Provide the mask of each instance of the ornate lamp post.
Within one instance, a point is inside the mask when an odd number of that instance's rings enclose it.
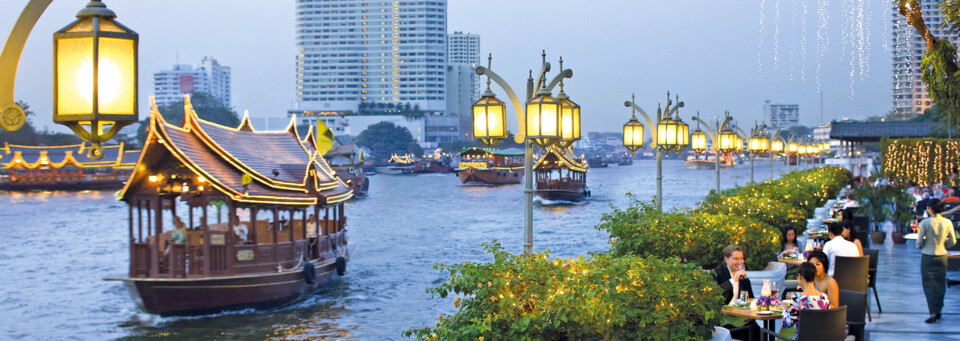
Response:
[[[796,139],[796,135],[792,135],[789,141],[786,146],[786,153],[788,157],[786,161],[788,169],[789,169],[789,161],[791,155],[797,157],[796,164],[796,170],[799,170],[799,154],[798,156],[799,149],[799,145]]]
[[[778,136],[776,132],[771,132],[770,155],[770,179],[773,180],[774,176],[774,157],[784,152],[785,146],[785,142]]]
[[[644,127],[636,118],[635,113],[639,112],[651,127],[652,140],[651,147],[657,149],[657,206],[662,212],[662,155],[664,150],[679,152],[689,144],[689,126],[681,120],[677,111],[685,105],[676,97],[676,106],[671,100],[668,91],[666,107],[661,110],[658,104],[657,115],[657,123],[655,127],[649,115],[635,103],[635,97],[623,104],[627,107],[631,107],[634,114],[624,126],[624,145],[633,152],[644,145],[643,132]]]
[[[533,144],[546,148],[554,144],[566,145],[579,139],[579,107],[562,92],[555,99],[549,91],[564,79],[572,77],[572,70],[562,70],[548,84],[545,77],[552,67],[545,60],[545,50],[542,55],[541,67],[535,85],[532,77],[527,79],[526,101],[521,102],[507,82],[489,68],[492,56],[488,56],[488,67],[478,66],[475,71],[479,75],[488,77],[488,88],[481,99],[474,105],[474,136],[486,145],[493,146],[506,137],[505,106],[489,88],[490,79],[496,82],[504,91],[510,100],[518,119],[519,131],[515,136],[515,142],[525,144],[524,171],[524,239],[523,244],[524,254],[528,256],[532,254],[533,180]],[[532,89],[540,89],[535,94]]]
[[[770,149],[769,144],[769,140],[763,132],[766,127],[765,125],[757,127],[756,123],[751,132],[751,136],[749,140],[750,162],[750,182],[754,183],[754,155],[758,153],[761,154],[766,153]]]
[[[729,129],[728,125],[731,119],[728,110],[722,123],[717,119],[713,130],[709,129],[709,124],[700,119],[699,113],[691,118],[698,122],[698,131],[701,123],[713,142],[713,146],[716,153],[715,162],[716,186],[716,190],[719,194],[720,188],[720,161],[722,154],[732,152],[736,147],[736,133]],[[703,144],[705,148],[705,139]]]
[[[138,34],[114,20],[117,15],[98,0],[93,0],[77,13],[76,20],[54,34],[54,103],[53,122],[70,127],[78,137],[92,144],[88,156],[97,160],[103,157],[101,143],[112,139],[121,128],[138,120],[137,97],[138,93],[137,78]],[[17,65],[27,37],[42,13],[52,0],[31,0],[19,17],[0,55],[0,127],[10,131],[17,131],[25,122],[24,112],[14,101],[14,88]]]

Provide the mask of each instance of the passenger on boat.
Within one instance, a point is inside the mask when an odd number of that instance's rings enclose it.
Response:
[[[239,217],[235,216],[234,218],[236,223],[233,228],[234,232],[240,241],[243,242],[247,240],[247,236],[249,232],[246,225],[241,223]]]
[[[317,225],[315,222],[314,215],[310,214],[307,220],[306,226],[308,238],[309,246],[309,253],[311,257],[313,257],[316,249],[317,248],[313,247],[316,243],[317,239]]]
[[[176,244],[184,244],[187,238],[186,227],[185,223],[178,217],[174,215],[174,223],[175,229],[171,233],[170,238],[173,243],[168,243],[165,248],[163,255],[165,256],[169,255],[173,245]]]

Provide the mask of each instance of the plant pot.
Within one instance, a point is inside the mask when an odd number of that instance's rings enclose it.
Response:
[[[899,231],[893,231],[891,234],[891,238],[894,244],[905,244],[906,242],[906,238],[904,238],[905,232]]]
[[[872,243],[878,245],[882,245],[884,242],[886,238],[886,232],[884,231],[872,231],[870,232]]]

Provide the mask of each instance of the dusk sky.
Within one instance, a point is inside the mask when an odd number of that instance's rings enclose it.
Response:
[[[448,2],[448,30],[480,34],[482,54],[493,53],[493,70],[505,77],[514,89],[522,92],[528,69],[538,69],[542,48],[556,67],[556,59],[563,55],[565,67],[574,69],[574,77],[566,81],[566,91],[582,108],[583,131],[619,131],[631,114],[622,104],[635,92],[638,104],[652,115],[669,90],[687,104],[680,112],[687,123],[698,110],[705,120],[722,115],[726,109],[745,126],[762,119],[762,101],[800,105],[801,124],[810,126],[836,118],[860,118],[888,113],[892,105],[890,38],[892,13],[889,2],[857,0],[757,1],[713,0],[640,1],[452,0]],[[248,109],[252,117],[283,116],[295,103],[294,1],[205,0],[201,1],[169,0],[161,1],[105,1],[118,15],[118,20],[140,34],[140,117],[148,115],[148,96],[152,95],[152,73],[177,63],[196,65],[207,55],[232,68],[234,105],[239,114]],[[20,61],[15,98],[28,102],[37,114],[35,125],[68,131],[52,123],[52,33],[69,23],[87,1],[53,1],[32,32]],[[5,39],[27,0],[0,1],[0,35]],[[817,63],[818,29],[823,22],[822,35],[830,41],[820,61],[819,79],[823,90],[824,117],[819,117]],[[824,6],[825,21],[819,21],[818,6]],[[502,90],[493,89],[506,101]]]

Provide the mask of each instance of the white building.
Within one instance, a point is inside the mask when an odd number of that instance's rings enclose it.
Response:
[[[195,91],[210,93],[226,107],[231,107],[231,67],[220,65],[216,59],[209,57],[204,57],[200,65],[195,68],[186,64],[175,64],[171,70],[164,70],[154,73],[154,95],[157,105],[161,106],[182,100],[184,95]]]
[[[927,50],[926,44],[917,31],[908,23],[906,18],[899,14],[896,2],[894,2],[893,19],[893,46],[892,50],[893,72],[892,78],[893,86],[893,111],[904,119],[916,117],[934,104],[930,98],[925,84],[921,81],[920,65],[923,53]],[[934,1],[923,1],[921,5],[924,20],[933,35],[939,39],[947,39],[956,47],[960,41],[960,36],[948,33],[946,29],[942,29],[938,27],[944,19]]]
[[[479,95],[476,93],[477,81],[480,78],[476,76],[474,64],[458,63],[452,63],[447,65],[447,78],[446,82],[447,98],[447,102],[446,111],[449,116],[455,117],[458,121],[459,133],[456,139],[466,140],[470,139],[472,135],[472,105],[479,99]]]
[[[785,129],[799,124],[799,104],[773,104],[768,100],[766,100],[763,107],[764,119],[772,128]]]
[[[309,111],[345,113],[349,111],[356,112],[361,101],[417,105],[429,115],[442,114],[445,109],[446,35],[446,0],[388,2],[353,0],[296,0],[297,90],[297,107],[290,114]]]
[[[468,65],[474,68],[479,65],[486,65],[481,62],[480,47],[480,36],[477,34],[464,33],[460,31],[455,32],[447,35],[447,44],[448,66],[457,64]],[[479,99],[481,92],[480,77],[471,71],[470,76],[473,80],[473,100]],[[449,81],[448,84],[448,96],[454,96],[450,92]]]

